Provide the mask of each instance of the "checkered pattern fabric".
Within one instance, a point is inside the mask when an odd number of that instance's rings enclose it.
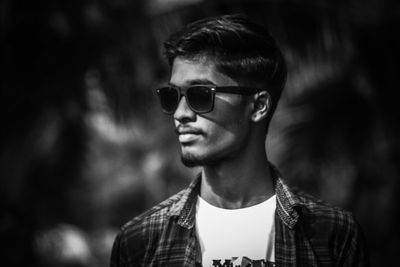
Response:
[[[276,175],[275,184],[275,190],[277,198],[277,203],[275,219],[276,234],[275,239],[275,266],[283,267],[296,266],[369,266],[363,236],[358,225],[351,214],[338,208],[334,208],[322,202],[302,193],[295,193]],[[195,234],[195,209],[197,196],[200,190],[200,175],[189,185],[189,187],[173,196],[125,224],[121,229],[115,240],[111,257],[110,267],[151,266],[201,266],[201,250]]]

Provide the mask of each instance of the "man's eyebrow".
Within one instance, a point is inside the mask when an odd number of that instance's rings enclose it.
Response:
[[[187,85],[216,85],[215,83],[207,79],[193,79],[195,80],[191,80],[187,82]],[[174,86],[178,86],[173,83],[169,82],[168,85]]]
[[[207,79],[194,79],[196,80],[191,80],[189,83],[189,85],[199,85],[197,84],[206,85],[215,85],[215,83]]]

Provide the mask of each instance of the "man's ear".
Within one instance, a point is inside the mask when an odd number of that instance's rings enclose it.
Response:
[[[266,118],[270,110],[271,106],[271,98],[267,91],[261,91],[254,96],[253,113],[252,111],[251,120],[254,122],[258,122]]]

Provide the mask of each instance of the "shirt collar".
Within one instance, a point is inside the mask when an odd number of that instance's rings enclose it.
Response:
[[[304,205],[302,201],[298,197],[298,196],[294,194],[284,182],[280,177],[277,181],[276,185],[277,205],[276,209],[279,216],[283,222],[288,228],[293,229],[295,226],[299,218],[299,213],[296,208]]]
[[[196,210],[195,210],[197,198],[200,192],[201,178],[201,172],[196,177],[191,183],[188,188],[183,191],[181,197],[171,208],[170,213],[169,211],[170,218],[176,218],[179,225],[185,228],[190,229],[194,226],[195,218],[195,214]]]
[[[283,222],[288,228],[293,229],[295,226],[299,218],[299,213],[296,207],[303,206],[304,204],[298,196],[294,194],[281,178],[279,171],[275,167],[271,165],[274,180],[277,203],[276,211]],[[169,212],[170,218],[176,219],[179,225],[190,230],[194,226],[195,220],[195,210],[197,197],[200,192],[201,178],[201,173],[196,176],[196,177],[191,183],[188,188],[183,191],[180,198],[171,208]]]
[[[283,222],[288,228],[293,229],[295,226],[299,218],[299,213],[297,208],[305,205],[301,199],[294,193],[290,189],[283,180],[279,171],[274,165],[270,163],[271,172],[273,176],[273,180],[275,181],[275,188],[277,203],[276,211]]]

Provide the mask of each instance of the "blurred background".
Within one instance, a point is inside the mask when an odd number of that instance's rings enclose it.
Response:
[[[0,2],[1,38],[0,153],[0,212],[1,266],[79,266],[83,267],[108,266],[112,242],[120,226],[134,216],[185,187],[198,170],[184,168],[180,162],[178,145],[172,129],[172,120],[162,114],[152,88],[168,79],[169,69],[162,55],[162,43],[170,34],[185,24],[204,17],[230,13],[243,13],[268,26],[282,48],[288,63],[289,71],[288,83],[274,118],[266,145],[270,159],[278,167],[289,184],[353,212],[365,232],[373,266],[390,266],[396,262],[400,244],[399,221],[400,127],[399,91],[400,39],[400,2],[393,0],[306,1],[288,0],[90,0],[79,1],[29,0],[4,0]]]

